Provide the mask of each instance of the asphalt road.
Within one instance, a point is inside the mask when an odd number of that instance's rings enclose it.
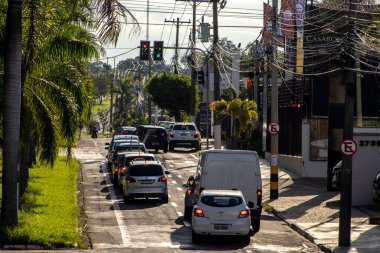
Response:
[[[272,215],[263,212],[262,217],[261,229],[257,234],[252,234],[250,244],[245,244],[235,237],[209,237],[199,244],[191,244],[191,225],[183,219],[184,199],[185,190],[182,186],[195,171],[198,158],[194,150],[179,148],[174,151],[165,154],[160,151],[157,156],[167,169],[171,172],[168,176],[169,194],[169,204],[163,204],[157,199],[137,199],[130,203],[125,204],[119,191],[113,187],[107,170],[105,166],[105,154],[104,143],[109,140],[103,139],[89,140],[81,140],[78,148],[74,150],[74,156],[83,163],[82,176],[82,190],[78,193],[83,197],[86,222],[86,228],[90,243],[93,249],[106,252],[114,251],[118,252],[138,249],[142,252],[169,252],[190,251],[257,252],[320,252],[316,246],[292,230],[284,223]],[[264,184],[269,183],[269,171],[262,171]]]

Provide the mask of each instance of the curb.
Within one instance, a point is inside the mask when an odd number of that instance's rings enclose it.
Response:
[[[288,221],[286,217],[285,217],[280,213],[274,209],[273,208],[272,214],[283,221],[292,229],[298,233],[311,242],[318,246],[318,248],[327,253],[333,253],[333,250],[330,248],[322,244],[317,244],[316,242],[316,238],[311,234],[307,232],[300,227],[295,223],[292,223]]]

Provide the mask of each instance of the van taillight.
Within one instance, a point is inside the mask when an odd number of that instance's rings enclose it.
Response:
[[[262,191],[263,190],[259,189],[257,191],[257,204],[260,208],[262,205]]]
[[[197,138],[199,136],[199,132],[197,130],[194,134],[194,138]]]
[[[169,133],[171,138],[174,138],[174,134],[175,133],[171,132]]]
[[[192,189],[188,189],[186,192],[188,196],[192,196],[190,195],[193,194],[194,190]]]
[[[126,183],[134,183],[137,181],[133,178],[129,177],[126,178]]]

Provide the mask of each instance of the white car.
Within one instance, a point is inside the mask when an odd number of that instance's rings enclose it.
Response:
[[[175,147],[183,147],[194,148],[198,151],[201,150],[201,135],[197,128],[195,123],[191,122],[176,122],[169,132],[169,151],[173,151]]]
[[[200,242],[201,236],[212,235],[236,235],[241,236],[245,243],[250,243],[250,229],[251,221],[249,208],[246,203],[241,191],[233,190],[203,190],[199,197],[196,205],[194,206],[192,216],[192,242],[195,243]]]

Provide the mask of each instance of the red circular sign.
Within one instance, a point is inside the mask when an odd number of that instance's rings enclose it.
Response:
[[[345,156],[352,156],[356,153],[358,145],[357,144],[354,140],[348,139],[347,139],[342,142],[341,141],[340,148],[340,152]]]
[[[279,133],[280,129],[280,127],[278,123],[270,123],[268,129],[269,133],[273,135],[277,135]]]

